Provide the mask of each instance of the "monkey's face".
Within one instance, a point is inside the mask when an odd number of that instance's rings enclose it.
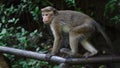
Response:
[[[54,16],[54,12],[52,11],[45,11],[47,12],[42,12],[42,16],[44,24],[50,24],[51,23]]]

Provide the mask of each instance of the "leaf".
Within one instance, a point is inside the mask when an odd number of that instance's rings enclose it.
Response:
[[[5,23],[5,16],[2,16],[1,20],[2,18],[2,23]]]
[[[8,22],[14,22],[15,20],[15,18],[11,18],[13,19],[8,20]]]
[[[2,29],[2,32],[0,34],[6,34],[7,32],[7,30],[6,29]]]

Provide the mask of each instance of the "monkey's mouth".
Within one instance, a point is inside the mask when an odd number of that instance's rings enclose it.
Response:
[[[50,24],[50,22],[46,21],[44,21],[44,24]]]

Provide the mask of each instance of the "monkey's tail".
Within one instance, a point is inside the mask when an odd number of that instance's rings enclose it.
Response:
[[[110,48],[112,53],[114,52],[111,40],[110,40],[102,28],[99,24],[95,22],[96,27],[98,31],[102,34],[106,41],[106,42]]]

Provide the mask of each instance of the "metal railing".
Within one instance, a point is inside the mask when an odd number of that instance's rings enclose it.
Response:
[[[9,54],[21,56],[29,58],[41,60],[49,62],[56,62],[54,63],[60,64],[60,68],[69,68],[69,64],[73,64],[72,65],[77,64],[81,64],[96,63],[115,63],[120,62],[120,56],[102,56],[98,57],[84,58],[64,58],[57,56],[52,56],[48,59],[50,60],[46,60],[46,58],[47,54],[43,54],[35,52],[24,50],[13,48],[2,46],[0,46],[0,52],[3,53],[8,53]]]

